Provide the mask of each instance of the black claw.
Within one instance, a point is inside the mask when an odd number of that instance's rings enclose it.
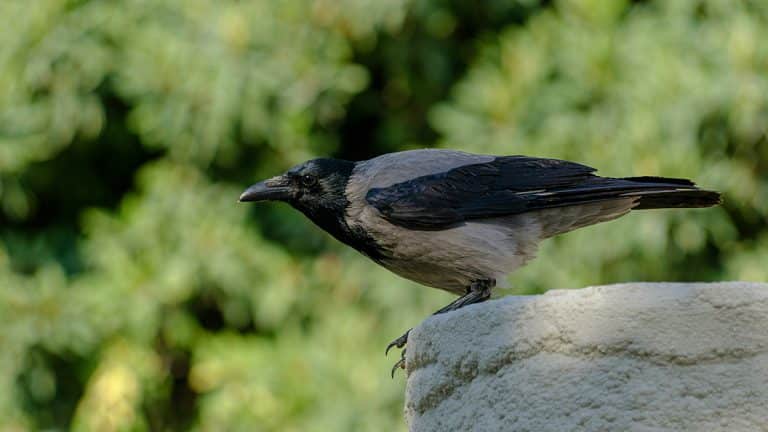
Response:
[[[403,355],[402,356],[393,366],[391,370],[391,378],[394,379],[394,376],[395,372],[398,368],[405,369],[405,351],[403,351]]]
[[[393,341],[388,344],[385,350],[385,356],[387,356],[389,351],[392,347],[396,346],[396,345],[395,341]]]
[[[385,356],[388,354],[389,350],[393,347],[402,348],[406,345],[409,333],[411,332],[410,328],[407,332],[396,339],[389,343],[385,350]]]

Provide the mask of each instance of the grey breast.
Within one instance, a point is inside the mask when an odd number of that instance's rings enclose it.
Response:
[[[350,204],[346,216],[348,225],[361,227],[373,235],[385,255],[381,264],[397,274],[422,284],[458,293],[463,292],[472,280],[501,277],[526,261],[520,256],[521,248],[514,240],[514,230],[523,228],[537,235],[538,227],[531,227],[528,218],[516,218],[499,221],[492,220],[472,222],[440,231],[425,231],[411,230],[389,223],[364,199],[371,188],[382,188],[423,176],[441,173],[465,165],[492,162],[496,156],[472,154],[449,150],[426,149],[387,154],[358,164],[349,181],[346,192]]]

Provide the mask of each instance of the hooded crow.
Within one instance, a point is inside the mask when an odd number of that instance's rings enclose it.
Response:
[[[240,201],[284,201],[303,213],[320,228],[396,274],[424,285],[445,290],[458,295],[457,299],[435,313],[442,313],[487,300],[496,284],[534,257],[539,243],[543,240],[578,228],[618,218],[633,210],[645,209],[709,207],[721,203],[720,193],[697,188],[690,180],[658,177],[637,177],[615,178],[597,176],[594,168],[568,161],[533,157],[481,155],[449,150],[424,149],[386,154],[369,160],[356,162],[328,158],[314,159],[294,167],[283,174],[250,186],[240,197]],[[405,347],[407,332],[386,347]],[[404,353],[393,369],[404,366]]]

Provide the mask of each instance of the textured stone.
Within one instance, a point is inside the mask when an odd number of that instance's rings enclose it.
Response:
[[[768,431],[768,284],[736,283],[699,284],[640,283],[551,291],[541,296],[507,297],[429,318],[410,333],[407,355],[406,417],[411,431],[612,431],[617,430],[650,431],[684,430],[689,431]]]

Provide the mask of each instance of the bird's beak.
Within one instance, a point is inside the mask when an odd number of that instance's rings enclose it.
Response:
[[[290,199],[292,195],[292,191],[290,183],[286,177],[282,176],[278,176],[255,184],[247,188],[239,197],[239,202],[260,201],[285,201]]]

